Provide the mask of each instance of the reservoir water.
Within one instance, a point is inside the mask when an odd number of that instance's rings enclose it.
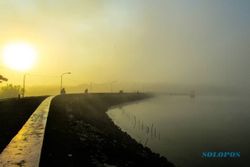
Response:
[[[114,123],[136,140],[142,144],[148,147],[153,151],[165,157],[177,166],[187,167],[202,166],[207,167],[235,166],[239,167],[244,166],[250,166],[249,160],[250,158],[250,97],[218,96],[199,96],[192,98],[185,96],[156,96],[156,97],[128,105],[108,110],[108,114]],[[240,157],[229,158],[221,157],[206,157],[202,156],[203,152],[236,152],[240,153]]]

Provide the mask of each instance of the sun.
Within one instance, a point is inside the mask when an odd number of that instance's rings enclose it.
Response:
[[[22,42],[17,42],[13,43],[10,43],[6,45],[3,49],[3,61],[5,65],[12,69],[20,71],[26,71],[32,68],[35,63],[37,56],[37,52],[35,48],[30,44]]]

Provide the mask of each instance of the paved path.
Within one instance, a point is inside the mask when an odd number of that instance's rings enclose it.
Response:
[[[53,96],[46,98],[38,107],[28,120],[17,134],[11,141],[3,151],[0,155],[0,166],[3,167],[13,167],[17,166],[18,167],[22,166],[33,167],[38,167],[40,158],[41,150],[43,142],[44,134],[50,105],[51,101],[53,98]]]

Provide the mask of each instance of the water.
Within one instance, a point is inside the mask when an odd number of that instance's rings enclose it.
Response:
[[[246,97],[234,97],[212,96],[199,96],[195,98],[191,98],[187,96],[159,96],[140,102],[109,110],[108,114],[116,124],[124,131],[131,135],[134,139],[150,148],[154,151],[166,157],[177,166],[236,166],[250,166],[247,162],[250,158],[250,99]],[[233,151],[240,152],[240,158],[204,158],[200,155],[205,151]]]

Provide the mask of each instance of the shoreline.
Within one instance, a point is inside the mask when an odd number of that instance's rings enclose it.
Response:
[[[41,157],[40,166],[83,166],[122,166],[164,166],[168,167],[175,166],[165,158],[156,153],[154,153],[148,148],[137,142],[126,133],[120,130],[106,113],[111,107],[122,105],[152,97],[148,94],[125,93],[121,94],[114,93],[112,94],[104,93],[101,94],[72,94],[55,97],[52,102],[48,119],[46,129],[42,152]]]

